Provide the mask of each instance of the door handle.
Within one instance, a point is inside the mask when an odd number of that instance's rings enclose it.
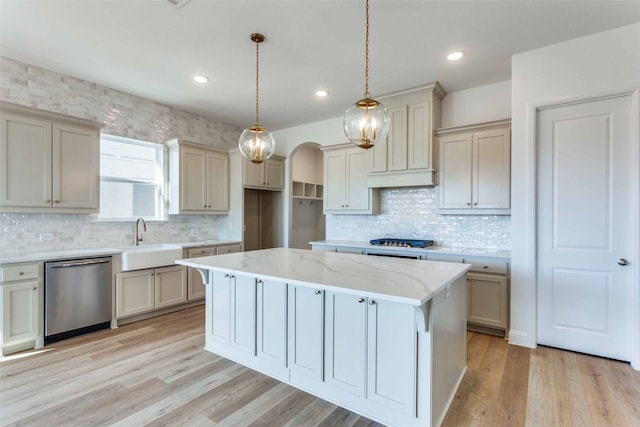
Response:
[[[625,258],[621,258],[617,260],[618,265],[623,266],[629,265],[628,264],[628,260],[624,259]]]

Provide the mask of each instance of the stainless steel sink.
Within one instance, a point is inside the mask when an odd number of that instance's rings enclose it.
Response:
[[[173,265],[177,259],[182,259],[183,250],[180,245],[172,244],[157,244],[155,245],[142,245],[124,249],[122,253],[122,271],[126,271],[135,270]]]

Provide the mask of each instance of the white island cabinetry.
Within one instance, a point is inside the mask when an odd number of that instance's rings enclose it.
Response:
[[[199,269],[206,278],[206,349],[387,425],[411,426],[435,426],[441,423],[466,369],[466,301],[464,273],[469,269],[469,265],[372,257],[295,249],[277,248],[176,262]],[[245,343],[258,343],[253,350]]]

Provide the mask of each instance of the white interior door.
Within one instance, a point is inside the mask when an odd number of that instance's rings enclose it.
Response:
[[[631,220],[631,201],[639,186],[631,182],[632,106],[631,96],[619,96],[545,109],[538,112],[538,343],[627,361],[631,358],[631,261]]]

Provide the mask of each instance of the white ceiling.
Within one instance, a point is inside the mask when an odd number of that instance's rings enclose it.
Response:
[[[245,127],[254,123],[255,95],[255,44],[248,38],[252,32],[262,32],[267,38],[260,48],[260,122],[271,131],[342,115],[347,107],[362,96],[364,91],[364,0],[320,1],[242,1],[192,0],[180,9],[163,0],[0,0],[0,55],[5,56],[208,116],[227,123]],[[510,55],[640,21],[640,1],[522,1],[459,1],[453,0],[427,1],[370,0],[370,89],[374,96],[438,81],[450,92],[510,79]],[[457,63],[447,62],[445,55],[456,48],[465,51],[467,55]],[[193,74],[205,74],[212,80],[203,86],[192,81]],[[319,87],[330,90],[329,98],[317,99],[314,94]]]

